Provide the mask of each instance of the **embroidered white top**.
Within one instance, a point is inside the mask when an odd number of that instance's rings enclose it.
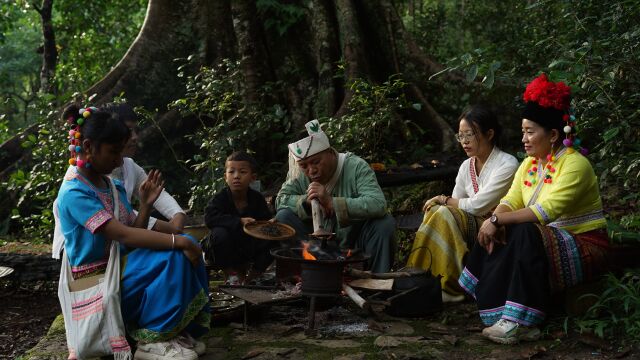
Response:
[[[126,192],[127,200],[131,202],[132,197],[139,198],[138,192],[140,185],[147,177],[146,172],[130,158],[124,157],[122,166],[114,170],[110,176],[121,181],[124,185]],[[168,219],[172,219],[176,214],[185,212],[171,195],[163,190],[153,206],[159,212]],[[57,201],[54,201],[53,207],[54,221],[55,224],[53,238],[52,257],[59,260],[61,251],[64,245],[64,236],[60,227],[60,223],[57,206]],[[150,217],[147,228],[152,229],[158,219]],[[68,177],[75,168],[71,165],[67,170],[65,177]]]
[[[481,170],[480,174],[476,174],[475,165],[476,157],[472,157],[464,161],[460,167],[456,179],[456,183],[452,193],[453,198],[459,199],[458,207],[463,210],[477,216],[481,216],[486,214],[498,204],[500,200],[508,191],[519,164],[515,157],[494,147]]]

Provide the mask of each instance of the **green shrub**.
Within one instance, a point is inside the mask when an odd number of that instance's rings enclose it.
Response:
[[[591,331],[601,337],[612,338],[620,336],[633,342],[640,341],[640,269],[627,271],[620,279],[612,274],[606,275],[606,290],[600,295],[585,295],[597,298],[596,303],[590,308],[584,316],[576,320],[578,326],[581,331]]]
[[[353,94],[348,105],[348,113],[340,118],[329,118],[321,120],[325,125],[325,131],[331,140],[333,146],[340,151],[350,151],[370,162],[387,162],[395,163],[400,156],[412,158],[414,154],[420,154],[430,146],[421,144],[423,130],[410,120],[406,119],[407,113],[420,110],[421,104],[410,104],[404,94],[406,83],[398,73],[390,77],[383,83],[378,85],[359,78],[352,81],[349,86]],[[403,162],[408,160],[404,157]]]
[[[260,101],[250,104],[244,103],[245,83],[239,62],[226,59],[214,67],[202,67],[196,76],[187,76],[186,96],[173,102],[169,107],[177,109],[183,116],[196,116],[203,126],[195,133],[187,138],[201,150],[186,161],[195,172],[195,176],[191,177],[189,207],[199,212],[203,211],[207,201],[216,192],[224,187],[224,166],[226,157],[233,151],[243,150],[253,154],[258,162],[260,178],[267,183],[286,171],[283,165],[287,158],[286,141],[291,125],[291,120],[283,106],[276,102],[273,94],[279,91],[281,83],[268,83],[259,90]],[[269,159],[283,159],[280,164]],[[186,67],[182,67],[183,75]]]
[[[43,120],[38,126],[37,134],[30,135],[23,141],[22,146],[30,152],[30,161],[33,165],[28,169],[18,169],[10,175],[6,182],[1,184],[2,192],[14,194],[16,198],[15,206],[11,212],[12,231],[16,233],[22,233],[36,242],[49,242],[53,228],[53,222],[52,205],[57,195],[62,178],[68,166],[67,135],[63,127],[57,119],[59,114],[52,112],[40,115]]]

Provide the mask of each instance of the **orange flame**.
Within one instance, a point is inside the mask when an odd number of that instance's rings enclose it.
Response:
[[[349,249],[346,255],[346,257],[351,257],[352,255],[352,253],[351,249]]]
[[[308,243],[303,243],[303,247],[302,254],[304,259],[309,260],[317,260],[315,256],[314,256],[308,251],[309,245]]]

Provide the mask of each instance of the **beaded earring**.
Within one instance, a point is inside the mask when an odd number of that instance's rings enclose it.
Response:
[[[542,173],[542,178],[544,183],[552,184],[552,174],[557,170],[553,167],[553,163],[556,159],[553,147],[551,153],[547,155],[547,162],[543,169],[541,170],[538,165],[539,160],[536,158],[532,160],[532,167],[528,171],[528,175],[532,177],[531,181],[527,180],[524,181],[524,185],[530,187],[536,184],[537,180],[540,176],[540,173]]]
[[[88,157],[84,160],[79,158],[79,154],[82,152],[81,139],[82,136],[81,131],[82,126],[92,113],[98,110],[96,107],[88,107],[79,109],[79,117],[71,116],[66,120],[71,126],[71,130],[69,130],[69,149],[71,156],[68,162],[70,165],[82,168],[90,168],[91,165]]]

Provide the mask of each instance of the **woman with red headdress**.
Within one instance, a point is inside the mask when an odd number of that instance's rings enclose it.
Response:
[[[529,84],[524,94],[525,107],[522,117],[522,140],[527,157],[519,167],[509,191],[489,218],[480,227],[476,244],[469,255],[465,269],[459,279],[460,286],[476,299],[481,319],[487,327],[481,334],[496,342],[511,345],[522,339],[535,340],[541,335],[536,327],[545,319],[549,304],[551,293],[591,279],[605,269],[607,251],[609,244],[597,179],[591,165],[585,155],[586,149],[580,147],[580,140],[575,137],[575,118],[570,112],[571,89],[562,82],[551,82],[543,73]]]

